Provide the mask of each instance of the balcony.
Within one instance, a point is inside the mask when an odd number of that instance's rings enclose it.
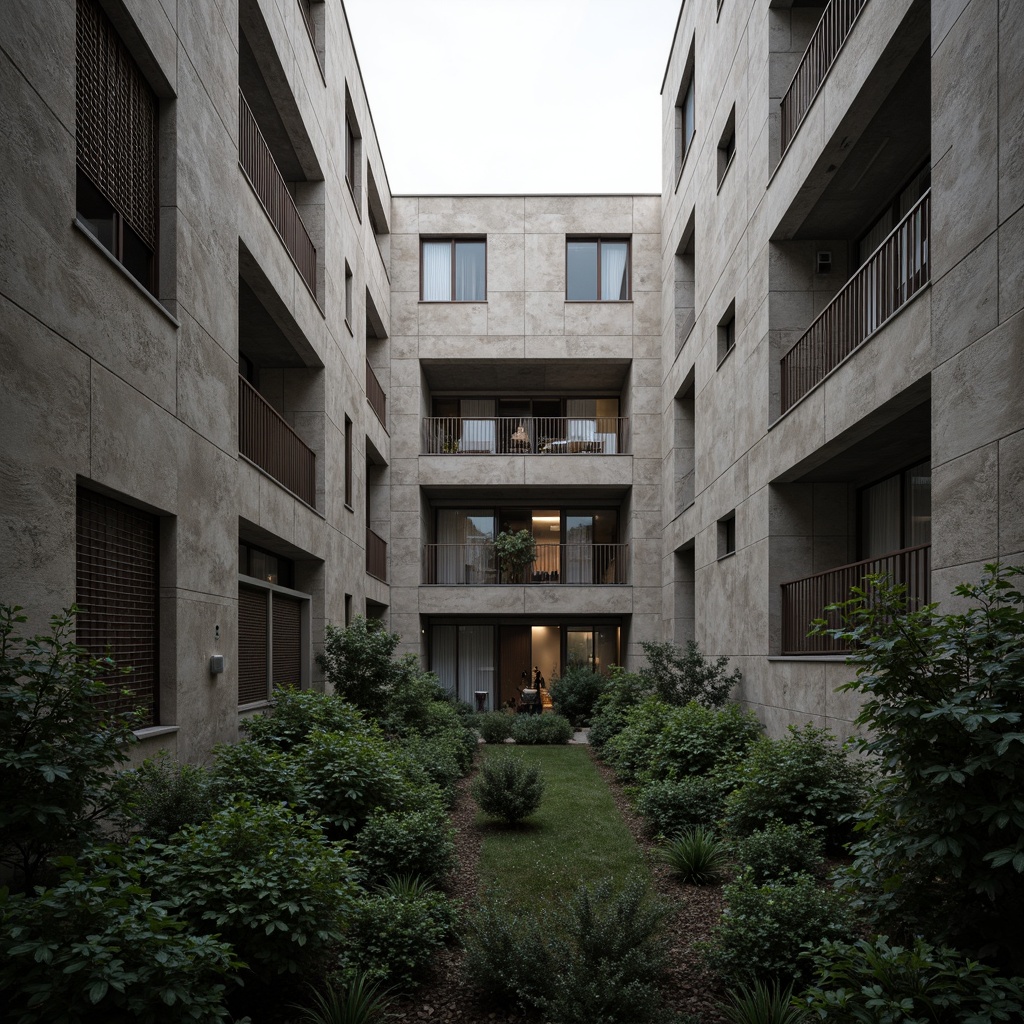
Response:
[[[426,417],[423,422],[422,455],[468,454],[477,455],[515,455],[626,454],[628,445],[628,419],[621,417],[572,418],[568,417]]]
[[[383,427],[387,430],[386,411],[386,396],[373,370],[367,360],[366,365],[366,395],[368,403]]]
[[[907,608],[914,611],[930,602],[930,545],[920,545],[844,566],[782,584],[782,652],[783,656],[840,655],[850,652],[847,646],[827,635],[807,636],[812,621],[824,617],[832,627],[839,625],[838,615],[824,612],[828,605],[849,600],[851,588],[862,585],[865,577],[876,574],[889,577],[895,583],[905,585]]]
[[[785,413],[868,339],[930,282],[930,194],[929,190],[919,200],[781,360],[781,412]]]
[[[366,532],[366,573],[382,582],[387,584],[387,542],[372,530],[367,527]]]
[[[514,575],[503,572],[498,565],[494,544],[490,542],[468,543],[437,543],[423,545],[423,585],[466,586],[501,585],[567,585],[571,586],[628,585],[628,544],[538,544],[535,562],[523,573]]]
[[[239,164],[278,234],[305,284],[316,302],[317,253],[295,205],[293,198],[249,107],[243,95],[239,91]]]
[[[792,81],[781,102],[781,153],[785,153],[812,103],[867,0],[830,0],[813,33]]]
[[[240,375],[239,380],[239,453],[309,506],[315,507],[316,489],[315,454],[266,400]]]

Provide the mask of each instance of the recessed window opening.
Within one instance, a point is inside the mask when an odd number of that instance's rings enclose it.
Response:
[[[421,300],[431,302],[469,302],[486,300],[486,240],[479,238],[447,238],[443,239],[424,239],[421,243]]]
[[[720,187],[734,159],[736,150],[735,105],[733,105],[718,145],[718,183]]]
[[[718,558],[723,558],[736,553],[736,513],[734,509],[729,514],[718,521]]]
[[[566,242],[566,299],[572,301],[625,301],[630,299],[630,241],[626,239],[570,239]]]
[[[733,300],[718,325],[717,331],[718,339],[718,364],[720,365],[733,350],[736,342],[735,300]]]

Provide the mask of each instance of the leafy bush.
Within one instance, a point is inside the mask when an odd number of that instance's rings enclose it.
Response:
[[[669,641],[641,641],[648,663],[638,674],[648,683],[654,694],[667,703],[682,706],[692,701],[711,708],[721,707],[727,700],[732,689],[740,683],[742,676],[739,669],[727,674],[728,658],[723,655],[712,662],[702,654],[694,641],[689,641],[684,649]]]
[[[444,734],[437,736],[413,735],[402,741],[402,747],[415,764],[443,795],[445,804],[450,807],[455,801],[457,781],[465,774],[472,762],[464,768],[465,748],[457,736],[450,734]]]
[[[578,729],[589,725],[598,699],[608,686],[608,679],[600,673],[582,666],[568,668],[566,673],[551,684],[551,695],[555,711],[566,718]]]
[[[483,812],[511,824],[518,822],[534,813],[540,805],[544,789],[544,783],[537,765],[527,765],[521,756],[503,751],[486,758],[472,787],[472,795]]]
[[[0,862],[13,868],[15,887],[30,889],[46,859],[53,853],[78,854],[97,833],[101,821],[109,816],[117,800],[109,790],[110,770],[127,760],[127,747],[134,739],[129,719],[105,711],[97,699],[107,694],[108,684],[96,678],[114,671],[111,660],[90,658],[73,640],[75,607],[50,619],[52,633],[22,638],[17,628],[27,620],[16,606],[0,605],[0,786]]]
[[[791,824],[806,822],[822,828],[828,845],[836,847],[849,836],[850,829],[844,819],[858,810],[864,797],[867,768],[863,762],[853,760],[839,747],[827,731],[808,725],[799,730],[790,725],[790,736],[779,741],[763,737],[751,747],[747,758],[739,768],[739,786],[726,799],[725,820],[727,828],[736,838],[764,828],[776,821]]]
[[[136,1021],[142,1024],[178,1024],[226,1019],[224,992],[240,966],[229,945],[208,934],[191,934],[165,903],[155,901],[134,872],[112,851],[102,851],[87,868],[64,858],[60,884],[32,895],[12,896],[0,888],[0,989],[4,994],[5,1019],[18,1024],[103,1024],[113,1020]]]
[[[810,965],[799,956],[804,944],[816,945],[825,940],[846,939],[851,935],[852,921],[846,899],[838,892],[820,887],[812,877],[800,874],[758,887],[748,875],[724,888],[726,907],[708,942],[699,944],[704,961],[729,986],[757,982],[790,981],[806,983],[811,973]]]
[[[853,646],[858,679],[846,687],[865,697],[858,723],[869,733],[862,746],[882,775],[859,822],[850,884],[856,900],[877,929],[906,940],[916,934],[971,950],[998,947],[1003,958],[1021,955],[1019,919],[1024,910],[1024,709],[1021,705],[1021,683],[1024,660],[1024,595],[1016,582],[1024,570],[989,565],[980,584],[958,586],[954,592],[964,610],[943,615],[931,607],[904,615],[902,588],[890,588],[877,579],[850,604],[840,607],[846,619],[834,633]]]
[[[725,797],[732,787],[732,775],[717,772],[710,775],[690,775],[676,779],[653,782],[639,789],[635,802],[636,810],[644,819],[646,827],[651,834],[668,837],[694,826],[713,826],[721,818]]]
[[[164,855],[147,866],[155,885],[197,929],[214,931],[231,944],[254,973],[262,978],[307,972],[324,966],[329,949],[342,938],[340,921],[353,904],[357,888],[349,854],[326,839],[318,823],[281,806],[240,804],[215,814],[208,822],[184,828],[164,849]]]
[[[809,956],[817,972],[814,985],[808,988],[804,996],[807,1006],[821,1018],[837,1024],[903,1024],[908,1021],[922,1021],[931,1024],[989,1024],[994,1021],[1020,1020],[1024,1014],[1024,978],[997,978],[995,971],[946,946],[938,949],[918,938],[911,948],[890,945],[886,936],[877,936],[873,941],[861,940],[851,945],[840,942],[825,942]]]
[[[774,879],[780,879],[793,874],[806,874],[820,876],[824,869],[824,844],[821,830],[809,823],[787,824],[776,821],[764,829],[755,831],[733,842],[733,851],[740,864],[749,869],[754,882],[759,884]]]
[[[266,711],[246,718],[241,725],[242,730],[253,743],[286,752],[305,742],[314,731],[344,734],[365,728],[365,720],[357,708],[339,696],[311,690],[299,690],[292,687],[275,689],[270,706]]]
[[[592,715],[588,740],[591,746],[599,750],[625,727],[629,710],[639,704],[649,693],[648,685],[639,675],[627,672],[619,666],[612,666],[608,685],[597,701]]]
[[[362,896],[347,917],[347,927],[343,955],[343,965],[347,973],[360,973],[368,979],[397,987],[405,991],[411,990],[427,972],[438,950],[454,937],[457,916],[454,904],[444,894],[421,887],[403,885],[400,880],[396,886]]]
[[[793,1005],[793,982],[784,987],[778,983],[768,985],[758,982],[751,987],[742,984],[734,991],[728,993],[729,1002],[718,1007],[728,1024],[808,1024],[810,1017],[806,1010]]]
[[[372,717],[380,717],[387,713],[392,692],[399,687],[409,668],[406,662],[393,660],[393,655],[400,642],[400,636],[386,630],[380,622],[357,616],[348,628],[340,629],[330,624],[326,627],[323,653],[317,655],[317,662],[334,691]]]
[[[325,994],[313,989],[313,1006],[295,1006],[302,1014],[296,1024],[372,1024],[392,1018],[388,1011],[391,1004],[390,996],[380,983],[369,980],[366,975],[357,973],[352,975],[346,983],[338,987],[329,987]]]
[[[254,803],[286,804],[304,808],[308,802],[300,765],[292,753],[249,740],[233,744],[220,744],[214,750],[215,760],[210,779],[212,794],[221,804],[242,798]]]
[[[513,722],[512,731],[512,738],[519,744],[567,744],[575,732],[568,719],[559,714],[544,714],[542,715],[517,715]]]
[[[161,843],[185,826],[208,819],[214,811],[214,802],[208,770],[200,766],[177,762],[162,753],[155,758],[148,758],[137,768],[121,773],[113,781],[113,790],[118,802],[116,814],[126,831]]]
[[[511,737],[513,724],[516,716],[500,711],[494,711],[478,716],[477,727],[482,738],[487,743],[492,744],[501,743]]]
[[[359,866],[371,882],[382,882],[387,876],[411,873],[430,880],[440,879],[453,868],[455,855],[454,834],[446,814],[438,807],[421,810],[393,812],[379,809],[373,813],[358,834],[356,844]]]
[[[682,881],[695,885],[715,884],[721,879],[728,855],[727,847],[711,830],[698,826],[686,830],[666,842],[662,848],[661,855],[670,868]]]

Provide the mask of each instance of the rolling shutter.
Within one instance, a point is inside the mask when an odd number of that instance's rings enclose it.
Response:
[[[301,600],[274,592],[273,597],[273,642],[272,646],[273,668],[272,681],[274,686],[282,686],[291,685],[297,687],[301,686]]]
[[[268,696],[268,594],[266,590],[240,585],[238,607],[238,704],[242,705],[266,700]]]

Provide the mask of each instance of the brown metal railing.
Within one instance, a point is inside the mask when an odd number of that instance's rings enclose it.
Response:
[[[599,454],[624,454],[628,447],[628,419],[621,417],[527,417],[425,417],[423,423],[422,454],[429,454]]]
[[[309,505],[315,507],[316,490],[315,479],[315,453],[303,442],[289,425],[249,382],[239,376],[239,452],[292,493]]]
[[[437,543],[424,545],[422,578],[425,585],[446,585],[465,586],[499,584],[623,585],[628,583],[628,544],[538,544],[534,563],[521,573],[503,571],[500,567],[493,542],[476,543]]]
[[[243,95],[239,91],[239,163],[311,294],[316,300],[316,250],[303,223],[282,175]]]
[[[781,360],[781,407],[783,413],[791,407],[877,330],[930,281],[930,190],[919,200]]]
[[[367,527],[366,532],[366,570],[367,574],[383,582],[387,583],[387,542],[372,530]]]
[[[831,627],[839,626],[838,614],[825,612],[826,606],[850,599],[851,587],[862,586],[865,576],[878,574],[906,587],[907,608],[912,611],[930,602],[930,544],[904,549],[871,559],[865,560],[782,584],[782,655],[826,655],[847,653],[849,647],[827,635],[806,636],[813,620],[825,617]]]
[[[371,408],[383,426],[387,429],[386,410],[386,395],[368,361],[366,361],[366,396]]]
[[[867,0],[830,0],[813,33],[792,81],[781,102],[781,152],[784,154],[828,73],[830,68]]]

